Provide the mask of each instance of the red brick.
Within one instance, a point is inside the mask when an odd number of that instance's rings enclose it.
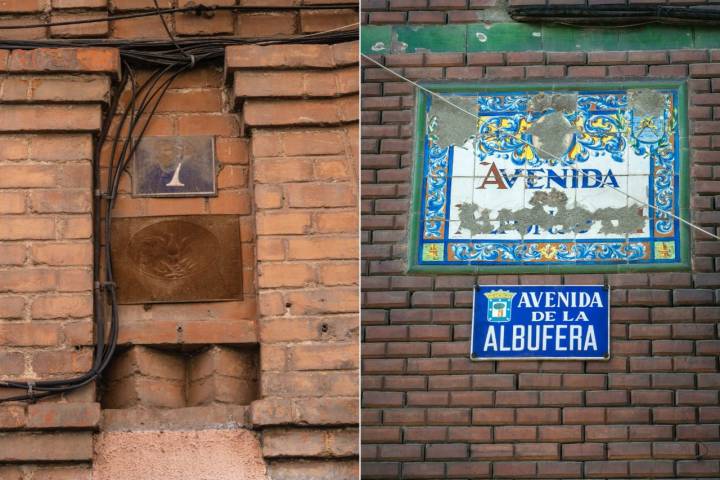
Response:
[[[653,77],[664,78],[677,78],[686,77],[688,73],[688,66],[684,65],[654,65],[649,68],[649,75]]]
[[[603,459],[605,456],[605,446],[601,443],[593,443],[585,442],[587,443],[565,444],[562,445],[562,458],[571,460],[575,459],[580,460],[592,460]]]
[[[569,66],[568,69],[568,78],[601,78],[607,76],[606,67],[600,66]]]
[[[514,455],[519,461],[528,460],[559,460],[560,456],[559,444],[549,443],[516,443]]]
[[[451,444],[434,444],[426,445],[425,450],[425,460],[451,460],[468,458],[469,454],[468,444]]]
[[[6,353],[0,353],[0,372],[4,375],[18,375],[24,372],[25,368],[25,362],[23,354],[16,352],[10,352]],[[12,394],[13,395],[17,394],[14,390]]]
[[[591,478],[623,477],[628,475],[629,470],[628,461],[593,461],[585,463],[585,474]]]
[[[92,363],[92,351],[88,349],[84,349],[80,351],[76,350],[70,351],[39,351],[34,354],[32,361],[32,367],[35,373],[44,376],[48,374],[57,374],[84,373],[90,370]]]
[[[601,65],[622,64],[626,63],[627,59],[627,52],[611,52],[598,51],[596,52],[587,52],[587,63],[590,65],[600,64]]]
[[[84,317],[92,315],[92,298],[88,295],[65,295],[61,296],[41,296],[36,298],[32,303],[31,312],[33,318],[51,318],[74,317]]]
[[[352,187],[346,184],[302,183],[304,184],[294,184],[286,186],[286,196],[289,206],[295,208],[337,207],[354,205],[355,201],[355,197]]]
[[[619,425],[589,425],[585,427],[586,436],[586,440],[591,441],[620,441],[628,439],[628,427]]]
[[[519,478],[534,477],[537,470],[537,464],[533,462],[495,462],[493,471],[495,476],[501,478]]]
[[[471,445],[471,458],[479,460],[491,460],[495,461],[500,460],[507,460],[512,459],[514,450],[513,444],[496,444],[485,444]]]
[[[39,429],[62,428],[94,428],[99,424],[100,418],[100,405],[96,403],[43,403],[29,406],[27,427]]]
[[[508,425],[514,423],[514,410],[510,408],[479,408],[477,409],[473,409],[472,414],[472,421],[473,425]]]
[[[720,461],[716,460],[686,460],[677,462],[677,471],[678,475],[689,476],[698,476],[702,477],[717,476],[720,472]]]
[[[304,44],[306,45],[270,45],[266,46],[250,45],[228,47],[226,54],[226,64],[228,69],[249,68],[330,68],[337,66],[331,47],[327,45]]]
[[[92,244],[85,243],[68,243],[64,244],[50,243],[36,243],[32,245],[31,252],[33,261],[37,264],[45,264],[55,266],[88,265],[92,265]]]
[[[50,346],[58,344],[60,340],[58,326],[54,324],[40,324],[13,323],[9,324],[0,324],[0,344],[12,346]]]
[[[85,213],[90,212],[91,208],[90,192],[86,190],[84,191],[74,191],[67,189],[63,190],[34,191],[30,193],[30,207],[33,212],[38,213],[53,213],[57,212],[78,213]]]
[[[605,420],[605,409],[597,407],[570,407],[563,409],[563,423],[570,424],[602,424]]]
[[[0,276],[0,292],[39,292],[55,288],[56,283],[56,279],[53,271],[45,269],[26,269],[6,271]]]
[[[25,304],[25,298],[18,296],[0,296],[0,319],[6,319],[21,318],[24,316]]]
[[[700,441],[705,440],[716,441],[720,438],[719,425],[679,425],[676,428],[678,440],[698,440]]]
[[[316,259],[349,259],[356,258],[357,254],[357,247],[355,239],[336,238],[312,237],[305,236],[305,237],[292,238],[288,240],[288,258],[301,260]]]
[[[501,79],[520,78],[524,78],[525,72],[524,67],[514,66],[490,66],[486,68],[486,78],[491,79]]]
[[[586,61],[586,55],[590,55],[583,52],[546,52],[547,62],[549,64],[584,64]]]
[[[36,461],[91,461],[93,452],[92,439],[92,432],[81,432],[75,433],[66,432],[37,435],[26,433],[16,433],[5,435],[0,438],[0,461]]]
[[[264,36],[291,35],[296,33],[296,27],[298,20],[294,12],[265,12],[263,13],[256,13],[238,14],[236,17],[236,27],[235,32],[238,37],[255,38]]]
[[[644,65],[618,65],[614,66],[609,66],[607,70],[610,77],[642,77],[647,75],[647,67]]]
[[[10,405],[6,406],[0,407],[0,427],[4,430],[13,430],[23,428],[26,424],[26,414],[24,406],[18,405]]]
[[[468,65],[504,65],[505,63],[504,57],[503,53],[487,52],[480,52],[476,53],[467,53],[467,61]]]
[[[538,463],[538,478],[580,478],[582,470],[582,463],[578,462],[563,462],[543,461]]]
[[[709,77],[718,76],[720,73],[720,66],[716,63],[701,63],[690,65],[690,75],[694,77]]]
[[[357,23],[357,12],[350,9],[325,9],[323,10],[305,10],[300,12],[300,23],[301,31],[307,33],[325,31],[338,28]]]
[[[624,442],[622,443],[610,443],[607,445],[608,451],[607,455],[609,460],[635,459],[650,458],[651,456],[651,443],[647,442]]]
[[[516,423],[522,425],[526,424],[537,425],[543,425],[560,424],[560,409],[556,408],[522,408],[517,410],[516,419]]]
[[[531,442],[535,441],[537,437],[537,427],[533,426],[498,426],[494,428],[494,440],[497,442],[514,442],[518,441]]]
[[[665,477],[670,476],[674,474],[673,462],[664,460],[638,460],[629,462],[630,472],[630,476]]]
[[[94,22],[67,25],[51,26],[50,31],[52,37],[59,38],[102,37],[107,36],[109,32],[109,21],[92,21]],[[58,12],[51,15],[50,23],[59,23],[71,21],[99,20],[108,18],[107,12],[84,12],[62,13]]]
[[[97,48],[61,48],[57,49],[45,48],[30,50],[13,50],[9,58],[8,69],[14,72],[47,72],[110,73],[119,76],[120,63],[119,50],[112,48]]]
[[[302,125],[313,125],[331,123],[342,123],[357,120],[356,100],[351,97],[343,97],[339,99],[307,100],[269,101],[261,100],[247,100],[244,105],[244,118],[248,126],[284,126],[297,124]]]
[[[3,14],[12,13],[26,13],[39,12],[43,11],[47,3],[46,0],[5,0],[0,5],[0,10]]]
[[[49,187],[54,186],[57,179],[57,168],[49,165],[5,165],[0,167],[0,188],[26,188]]]
[[[458,442],[481,443],[486,443],[491,442],[492,437],[491,435],[491,427],[450,427],[448,430],[448,440]]]
[[[178,117],[177,124],[178,134],[183,135],[204,135],[237,136],[239,133],[239,128],[237,116],[230,114],[220,114],[216,113],[210,114],[205,114],[199,113],[184,115]]]
[[[25,196],[23,192],[0,192],[0,214],[21,214],[25,212]]]
[[[490,463],[486,462],[467,462],[451,462],[447,463],[447,475],[451,478],[490,478]]]
[[[108,1],[106,0],[52,0],[52,5],[53,9],[61,9],[84,8],[103,8],[107,7]]]

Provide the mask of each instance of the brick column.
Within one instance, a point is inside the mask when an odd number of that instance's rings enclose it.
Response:
[[[0,51],[0,378],[4,380],[52,379],[78,376],[91,368],[93,354],[92,197],[92,169],[93,135],[101,126],[103,104],[107,101],[112,78],[119,73],[120,59],[116,49],[87,48]],[[59,478],[90,479],[88,464],[92,458],[92,435],[101,417],[93,383],[80,390],[34,404],[0,404],[0,462],[9,464],[0,468],[0,478]],[[21,391],[0,389],[0,396],[18,395]]]
[[[251,145],[257,242],[257,269],[259,333],[261,353],[261,399],[252,404],[251,421],[262,433],[263,454],[268,461],[271,477],[275,480],[290,478],[338,479],[357,478],[357,431],[358,373],[357,208],[358,92],[357,42],[337,45],[236,46],[226,50],[226,70],[232,82],[235,99],[251,138]]]

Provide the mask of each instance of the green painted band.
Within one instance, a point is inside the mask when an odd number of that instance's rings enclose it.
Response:
[[[695,49],[720,48],[720,29],[709,27],[687,26],[651,25],[622,28],[590,28],[554,25],[544,25],[508,22],[491,24],[480,23],[472,24],[426,25],[411,26],[405,25],[386,25],[380,26],[368,25],[361,27],[361,52],[368,55],[377,54],[432,52],[436,53],[457,52],[562,51],[609,51]]]

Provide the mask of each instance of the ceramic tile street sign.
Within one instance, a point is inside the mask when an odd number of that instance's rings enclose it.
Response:
[[[605,360],[609,358],[609,290],[602,286],[475,286],[471,342],[471,358],[475,360],[524,359],[598,359]]]
[[[133,161],[133,196],[147,196],[166,197],[211,196],[216,195],[216,173],[214,149],[214,138],[207,136],[171,136],[167,137],[143,137],[138,144]]]
[[[442,94],[459,109],[425,93],[419,94],[418,134],[410,265],[414,267],[515,271],[581,270],[612,271],[647,269],[675,269],[687,267],[687,230],[674,216],[687,216],[685,105],[684,88],[681,84],[595,86],[572,86],[477,87],[457,88]]]

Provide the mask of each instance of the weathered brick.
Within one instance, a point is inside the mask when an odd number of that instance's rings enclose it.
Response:
[[[16,433],[5,435],[0,438],[1,451],[0,458],[5,461],[91,461],[93,452],[92,447],[92,436],[91,432],[73,433],[67,432],[65,433],[35,434],[25,433]]]
[[[68,428],[94,428],[99,424],[100,418],[100,405],[96,403],[42,403],[28,406],[28,416],[27,427],[35,429]]]

